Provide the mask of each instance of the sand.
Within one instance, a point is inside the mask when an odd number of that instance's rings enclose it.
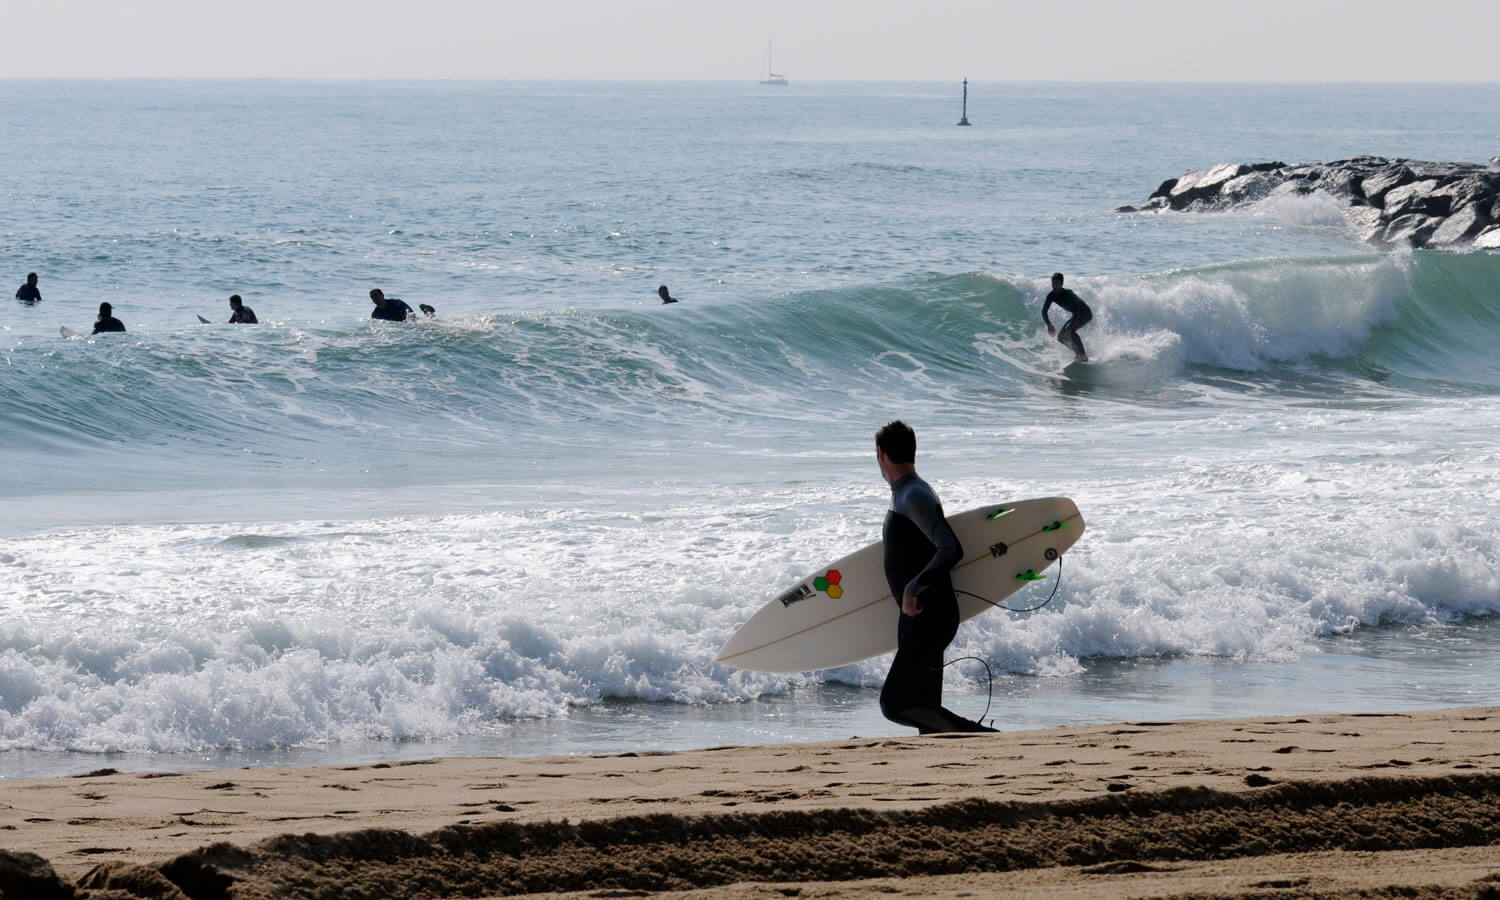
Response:
[[[100,773],[0,785],[0,892],[5,895],[96,898],[483,897],[523,893],[585,897],[972,897],[1035,896],[1092,898],[1142,896],[1500,897],[1500,707],[1389,714],[1130,723],[983,735],[890,738],[590,757],[442,759],[410,763],[162,774]]]

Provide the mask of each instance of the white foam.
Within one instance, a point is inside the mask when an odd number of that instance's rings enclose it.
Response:
[[[1346,225],[1345,204],[1321,189],[1308,194],[1291,192],[1275,193],[1256,202],[1249,207],[1249,214],[1254,217],[1283,224],[1304,227],[1333,227],[1343,229]]]
[[[1094,296],[1097,327],[1084,332],[1103,357],[1130,355],[1247,371],[1261,370],[1268,363],[1300,362],[1316,356],[1340,358],[1353,354],[1379,325],[1394,321],[1395,303],[1406,287],[1406,264],[1400,259],[1382,259],[1363,261],[1336,260],[1323,265],[1308,261],[1243,264],[1181,274],[1170,273],[1133,279],[1107,278],[1088,284],[1087,291]]]
[[[871,471],[814,489],[656,489],[649,503],[635,493],[461,515],[396,517],[354,521],[110,527],[0,540],[0,709],[0,748],[171,751],[274,747],[372,739],[429,739],[476,733],[504,719],[558,716],[612,697],[695,705],[733,703],[790,691],[814,678],[876,687],[889,661],[880,658],[819,676],[774,676],[727,669],[712,662],[719,646],[762,602],[813,568],[874,538],[885,498]],[[1089,659],[1192,656],[1273,662],[1317,653],[1320,641],[1383,624],[1444,624],[1500,611],[1500,543],[1481,522],[1467,471],[1500,469],[1495,453],[1469,455],[1461,467],[1433,452],[1419,424],[1452,412],[1424,406],[1407,411],[1285,410],[1282,430],[1248,432],[1223,416],[1185,417],[1172,433],[1183,455],[1128,457],[1097,477],[1109,449],[1058,443],[1059,459],[1020,467],[1030,480],[996,480],[984,460],[938,455],[930,470],[951,509],[1067,488],[1090,521],[1087,537],[1068,555],[1057,601],[1032,615],[989,612],[963,628],[948,657],[977,654],[1004,672],[1060,677],[1081,672]],[[972,684],[983,668],[967,664],[948,669],[950,684]],[[1473,434],[1444,433],[1442,442],[1475,447]],[[847,469],[848,459],[797,462]]]

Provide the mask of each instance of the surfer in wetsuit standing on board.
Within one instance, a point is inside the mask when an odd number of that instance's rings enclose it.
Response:
[[[943,514],[940,501],[930,485],[917,475],[914,462],[916,446],[915,431],[898,419],[881,428],[876,435],[877,461],[882,475],[892,489],[892,507],[883,523],[884,567],[889,588],[899,604],[898,648],[879,697],[882,713],[893,722],[918,729],[920,733],[996,731],[945,709],[941,704],[944,652],[956,633],[960,613],[949,572],[962,558],[962,546]]]
[[[1053,273],[1051,280],[1052,287],[1043,304],[1041,314],[1050,336],[1056,336],[1059,342],[1071,348],[1075,353],[1075,361],[1086,362],[1088,358],[1082,341],[1076,331],[1091,321],[1093,314],[1087,304],[1072,291],[1063,287],[1064,277],[1062,273]],[[1059,332],[1052,324],[1048,315],[1049,306],[1055,304],[1071,316]]]

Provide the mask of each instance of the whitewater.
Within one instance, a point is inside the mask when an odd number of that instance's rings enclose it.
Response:
[[[949,85],[805,85],[769,96],[755,85],[190,82],[12,82],[0,123],[36,139],[0,148],[2,274],[40,273],[41,303],[0,302],[0,778],[118,769],[676,748],[898,733],[875,702],[888,659],[786,677],[716,665],[717,648],[755,609],[813,569],[878,537],[889,494],[874,465],[873,431],[897,416],[917,427],[920,469],[951,511],[1028,496],[1070,495],[1089,522],[1050,605],[1030,615],[990,612],[962,626],[948,658],[973,657],[946,670],[949,705],[1007,728],[1144,718],[1400,709],[1500,702],[1500,449],[1500,255],[1369,251],[1322,198],[1283,198],[1232,214],[1116,214],[1181,170],[1262,158],[1331,159],[1363,153],[1468,161],[1493,156],[1496,86],[971,86],[970,129],[954,129]],[[1072,371],[1038,315],[1053,270],[1092,305],[1091,367]],[[439,314],[408,324],[370,322],[366,293],[375,286]],[[85,331],[102,299],[126,322],[128,333],[63,341],[59,325]],[[229,293],[241,293],[263,325],[222,325]],[[658,304],[661,282],[683,302]]]

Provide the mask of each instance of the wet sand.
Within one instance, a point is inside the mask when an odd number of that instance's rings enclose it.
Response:
[[[524,893],[589,897],[673,896],[696,897],[1056,896],[1061,897],[1186,896],[1471,897],[1500,895],[1500,707],[1389,714],[1130,723],[997,734],[876,739],[592,757],[444,759],[410,763],[162,774],[100,773],[0,784],[0,894],[24,897],[55,872],[58,895],[118,900],[133,897],[480,897]]]

